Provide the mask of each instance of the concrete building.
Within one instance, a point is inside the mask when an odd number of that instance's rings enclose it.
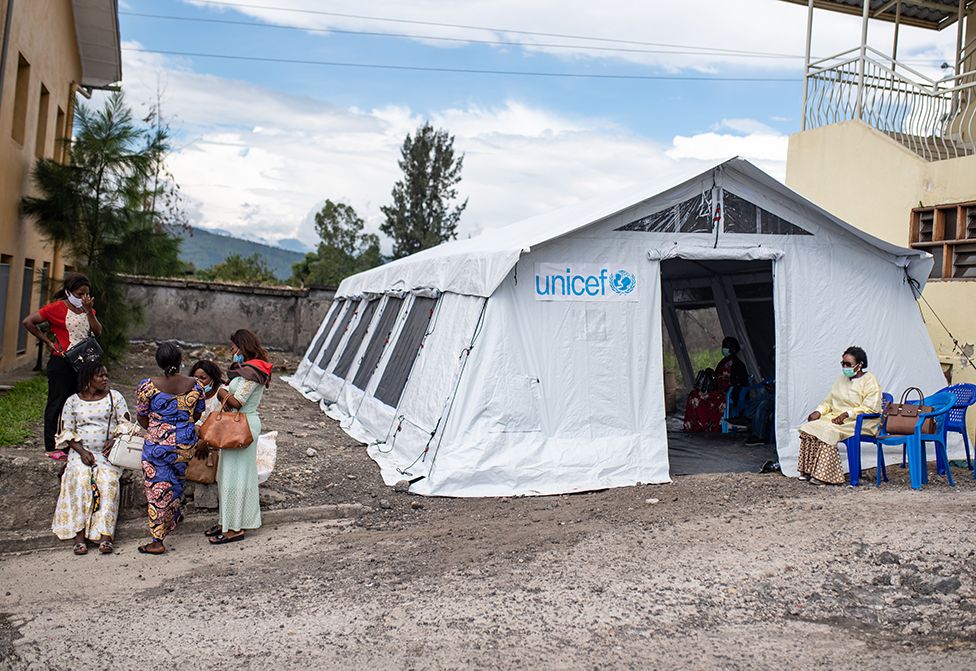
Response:
[[[70,264],[58,250],[44,241],[31,223],[20,216],[20,200],[32,192],[30,173],[36,159],[45,158],[66,161],[63,138],[71,135],[75,93],[90,94],[90,89],[107,87],[122,79],[117,0],[0,0],[0,191],[0,372],[31,364],[36,356],[34,344],[20,324],[24,316],[40,306]]]
[[[808,7],[808,21],[802,130],[789,138],[786,184],[840,218],[886,241],[929,251],[937,261],[919,304],[947,378],[954,382],[976,382],[976,371],[971,363],[976,342],[976,96],[976,0],[788,0]],[[955,59],[927,73],[898,61],[898,35],[901,25],[955,32]],[[815,8],[861,15],[861,44],[834,56],[811,61],[810,50]],[[868,30],[879,21],[894,22],[894,35],[890,54],[868,47]],[[972,427],[976,412],[969,412]]]

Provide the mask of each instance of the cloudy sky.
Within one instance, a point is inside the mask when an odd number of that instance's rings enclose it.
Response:
[[[183,190],[192,224],[271,242],[297,238],[311,247],[316,240],[310,217],[327,197],[351,204],[376,232],[398,172],[398,151],[405,135],[427,120],[455,135],[455,148],[465,154],[461,193],[470,200],[459,230],[463,237],[565,205],[693,163],[740,155],[783,178],[788,135],[798,129],[806,9],[780,0],[606,0],[596,3],[579,0],[398,0],[120,0],[124,90],[139,111],[161,94],[164,113],[177,135],[170,167]],[[941,33],[903,28],[898,55],[920,69],[933,71],[952,51],[954,30]],[[860,27],[857,18],[817,11],[814,22],[814,55],[829,55],[857,45]],[[890,52],[891,25],[873,22],[869,38],[881,51]]]

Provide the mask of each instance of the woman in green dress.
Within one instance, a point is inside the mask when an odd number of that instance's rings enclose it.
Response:
[[[228,370],[229,386],[218,391],[218,398],[225,407],[245,414],[253,440],[246,448],[222,451],[218,464],[217,477],[219,496],[220,523],[206,532],[212,544],[221,544],[243,540],[246,529],[258,529],[261,525],[261,519],[256,458],[258,437],[261,431],[261,421],[257,411],[265,389],[269,386],[272,367],[267,353],[254,333],[241,328],[230,337],[233,362]]]

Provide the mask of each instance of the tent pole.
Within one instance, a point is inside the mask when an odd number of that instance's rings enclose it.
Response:
[[[683,379],[684,390],[690,390],[694,383],[694,372],[683,335],[678,324],[677,316],[672,297],[672,288],[669,283],[662,281],[662,317],[670,339],[672,347],[676,356]]]
[[[805,60],[802,101],[801,126],[801,132],[807,129],[807,109],[808,89],[809,73],[811,57],[812,22],[813,18],[814,0],[808,0],[808,5],[806,35]]]

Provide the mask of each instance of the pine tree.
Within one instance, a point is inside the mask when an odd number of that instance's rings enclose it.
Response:
[[[458,205],[451,205],[457,197],[456,185],[461,181],[463,155],[456,157],[453,147],[454,138],[443,129],[437,130],[428,122],[418,128],[414,136],[408,134],[401,148],[401,158],[398,163],[404,177],[394,185],[392,192],[393,204],[380,208],[386,218],[380,229],[394,240],[393,258],[400,258],[455,238],[459,219],[467,204],[467,199]]]

